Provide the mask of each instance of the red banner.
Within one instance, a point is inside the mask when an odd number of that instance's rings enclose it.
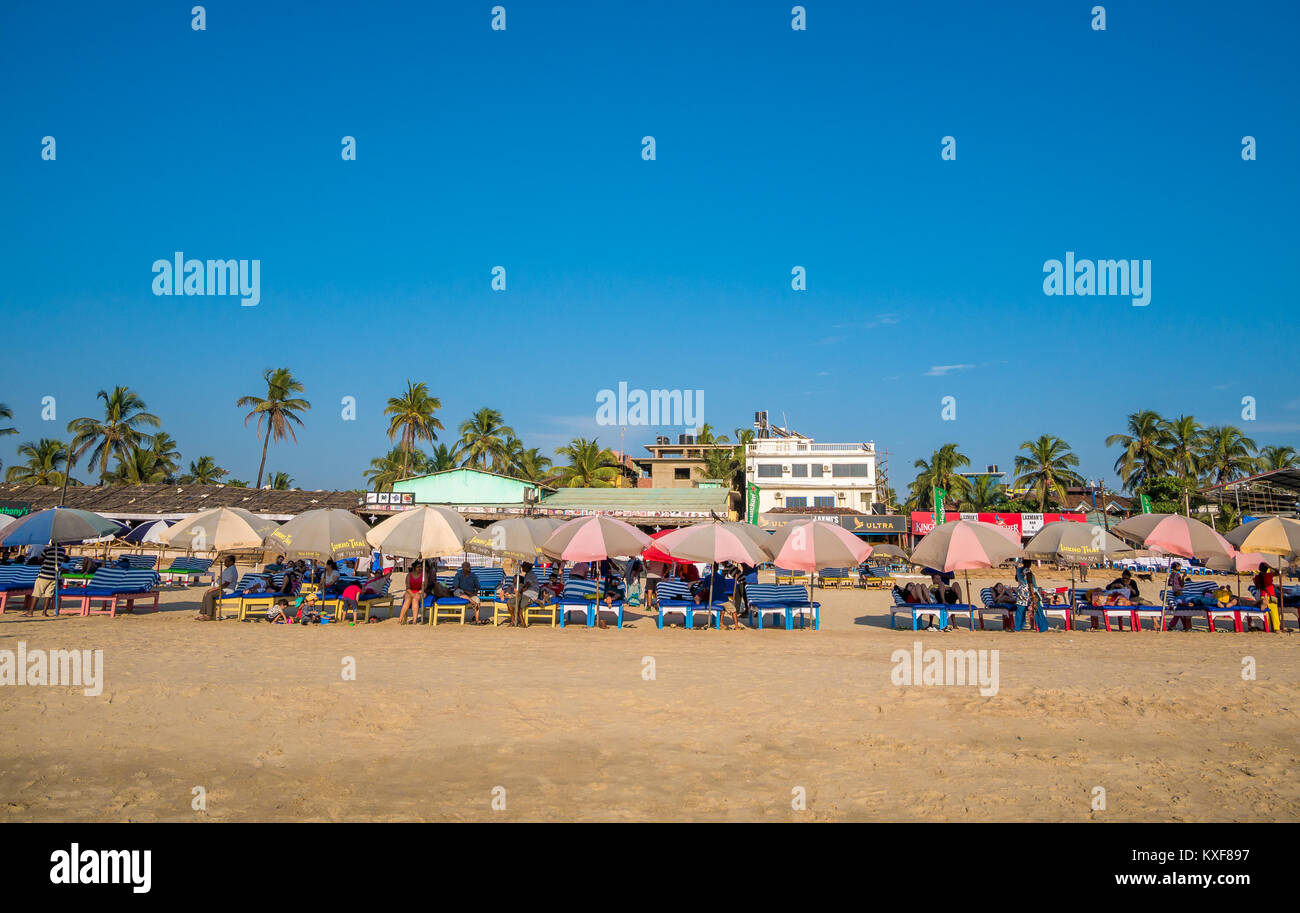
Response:
[[[976,514],[945,511],[945,523],[951,523],[963,519],[974,519],[1011,530],[1017,538],[1021,538],[1025,531],[1024,515],[1020,513],[982,513]],[[911,534],[918,537],[926,535],[935,529],[934,513],[917,511],[911,513]],[[1060,521],[1085,522],[1086,518],[1082,513],[1051,513],[1039,515],[1029,515],[1036,518],[1041,516],[1041,521],[1030,532],[1037,532],[1043,524]]]

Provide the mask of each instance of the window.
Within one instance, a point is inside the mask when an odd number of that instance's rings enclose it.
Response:
[[[691,476],[689,467],[675,467],[673,471],[674,480],[690,480]]]
[[[810,476],[818,478],[823,477],[822,464],[809,464]]]
[[[780,478],[782,475],[780,464],[758,464],[757,469],[757,474],[759,478]]]
[[[834,496],[814,496],[814,507],[821,508],[832,508],[836,506]]]
[[[789,497],[785,499],[785,506],[788,507],[807,508],[807,497]]]
[[[797,463],[791,465],[791,476],[797,478],[806,478],[809,474],[809,468],[807,464]]]
[[[847,464],[837,463],[832,465],[832,475],[835,477],[842,477],[865,478],[869,477],[869,465],[865,463]]]

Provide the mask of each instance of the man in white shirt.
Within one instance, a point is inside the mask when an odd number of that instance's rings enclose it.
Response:
[[[240,576],[233,556],[226,556],[223,569],[218,580],[217,586],[211,588],[204,593],[198,620],[215,620],[219,606],[219,596],[234,593]]]

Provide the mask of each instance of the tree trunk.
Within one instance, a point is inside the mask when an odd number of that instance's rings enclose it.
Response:
[[[268,428],[267,433],[264,439],[264,445],[256,483],[254,489],[260,489],[265,465],[270,436],[270,428],[268,423]]]

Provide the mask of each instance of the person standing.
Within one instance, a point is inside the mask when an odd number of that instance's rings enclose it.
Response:
[[[223,595],[228,595],[235,592],[239,578],[234,557],[227,555],[224,560],[224,566],[216,585],[204,593],[199,614],[197,618],[204,621],[214,620],[217,616],[219,598]]]
[[[41,607],[43,616],[48,616],[52,599],[57,611],[58,599],[56,584],[58,567],[67,560],[68,556],[61,546],[55,544],[44,547],[40,555],[40,569],[33,588],[33,602],[31,608],[22,613],[23,617],[31,617],[37,607]]]
[[[1048,630],[1048,622],[1041,606],[1041,598],[1036,585],[1036,579],[1032,571],[1027,566],[1024,571],[1024,578],[1017,591],[1016,608],[1014,629],[1017,633],[1023,630],[1025,619],[1027,612],[1033,611],[1036,629],[1041,633]]]
[[[1260,604],[1268,613],[1273,631],[1281,631],[1280,614],[1272,569],[1265,563],[1261,563],[1254,579],[1254,583],[1260,595]]]
[[[1182,599],[1186,583],[1186,577],[1181,571],[1181,562],[1173,562],[1170,572],[1166,582],[1166,588],[1170,594],[1166,601],[1176,607]],[[1188,615],[1174,616],[1173,624],[1176,628],[1181,621],[1182,628],[1188,631],[1192,630],[1192,618]]]

